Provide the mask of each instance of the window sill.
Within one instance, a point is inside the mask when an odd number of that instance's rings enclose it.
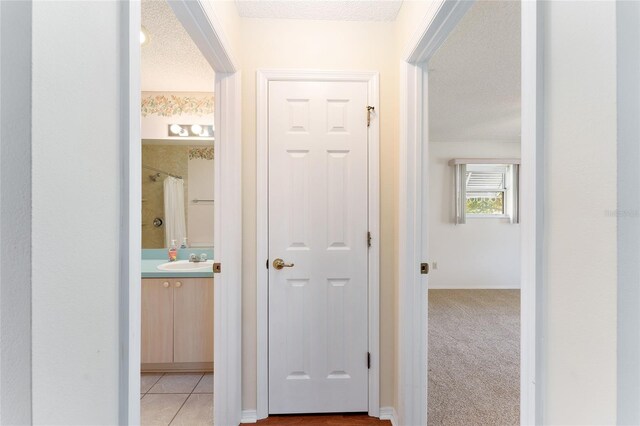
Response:
[[[466,215],[467,220],[468,219],[506,219],[511,220],[510,216],[506,215]]]

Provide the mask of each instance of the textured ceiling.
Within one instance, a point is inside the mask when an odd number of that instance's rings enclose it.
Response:
[[[214,72],[184,29],[165,0],[142,0],[142,25],[146,29],[149,38],[148,42],[141,46],[141,86],[143,91],[214,92]]]
[[[429,101],[430,139],[436,141],[462,141],[501,140],[518,141],[520,137],[520,3],[515,1],[478,1],[470,9],[429,63]]]
[[[345,21],[394,21],[402,4],[402,0],[267,0],[236,0],[237,9],[241,17],[254,18],[283,19],[332,20]]]

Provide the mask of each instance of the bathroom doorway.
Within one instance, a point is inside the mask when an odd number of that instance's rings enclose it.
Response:
[[[183,26],[167,1],[143,0],[141,4],[141,149],[141,354],[140,419],[142,425],[199,424],[213,424],[214,348],[214,296],[213,265],[215,256],[214,241],[214,159],[215,155],[214,84],[214,71]]]
[[[121,423],[132,424],[232,424],[240,421],[240,269],[239,248],[241,244],[239,114],[234,113],[239,105],[239,79],[225,43],[218,38],[219,26],[212,11],[199,1],[144,1],[126,5],[129,19],[128,54],[129,97],[128,188],[123,204],[128,206],[128,255],[123,265],[128,278],[122,314],[128,340],[121,378]]]

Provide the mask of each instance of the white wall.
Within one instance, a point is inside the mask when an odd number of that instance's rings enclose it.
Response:
[[[617,7],[617,48],[618,70],[617,95],[618,109],[618,204],[617,208],[618,226],[618,373],[618,425],[640,425],[640,311],[640,242],[640,172],[638,166],[640,162],[640,128],[637,121],[640,116],[640,33],[640,2],[618,2]]]
[[[459,142],[437,142],[429,141],[429,204],[428,208],[429,254],[432,267],[429,276],[429,288],[442,288],[446,289],[459,288],[520,288],[520,224],[510,224],[508,219],[467,218],[467,224],[455,225],[455,191],[453,167],[448,165],[449,160],[456,158],[520,158],[520,144],[516,142],[493,142],[481,141]],[[433,262],[437,262],[437,269],[433,268]]]
[[[121,3],[117,2],[33,2],[33,237],[32,244],[33,314],[32,318],[33,420],[34,424],[95,425],[118,425],[119,321],[119,260],[121,171],[120,166],[120,83],[119,70],[121,18]]]
[[[614,424],[616,420],[616,286],[616,217],[606,213],[616,209],[616,2],[548,2],[544,3],[545,39],[544,48],[545,190],[545,298],[543,302],[543,404],[545,424]]]
[[[0,2],[0,227],[0,425],[31,424],[31,214],[31,16],[32,8],[30,2]]]

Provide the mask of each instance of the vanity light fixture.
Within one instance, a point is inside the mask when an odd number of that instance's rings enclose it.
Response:
[[[173,137],[188,137],[192,138],[196,137],[209,138],[213,137],[214,133],[213,125],[187,124],[179,124],[176,123],[168,125],[168,136]]]
[[[144,45],[148,43],[149,39],[148,33],[146,29],[147,28],[141,27],[140,32],[140,45]]]
[[[171,124],[169,128],[171,134],[172,133],[174,135],[180,135],[181,131],[183,130],[181,126],[177,124]]]

